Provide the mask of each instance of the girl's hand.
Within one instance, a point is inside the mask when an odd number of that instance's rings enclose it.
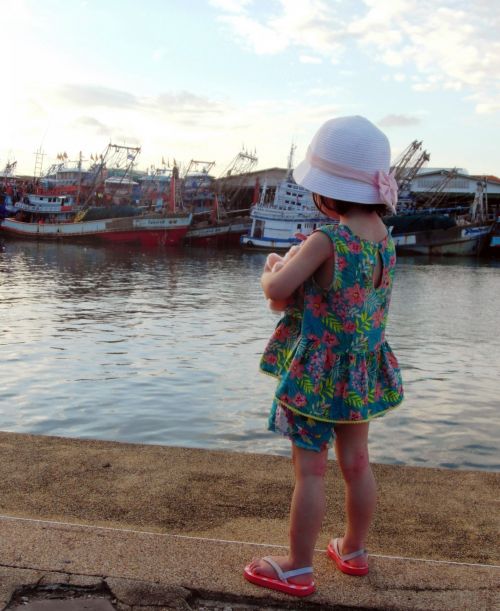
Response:
[[[281,312],[285,311],[289,304],[289,300],[288,299],[284,300],[276,300],[268,299],[268,305],[271,311],[276,312]]]
[[[297,254],[301,247],[303,242],[301,244],[297,245],[293,245],[286,253],[284,259],[284,261],[288,261],[294,257]]]
[[[332,257],[332,244],[330,238],[322,232],[314,232],[300,247],[289,251],[289,259],[278,273],[272,273],[272,268],[265,270],[261,278],[261,285],[266,297],[275,301],[285,300],[293,294],[297,288],[311,276],[326,259]]]
[[[264,270],[266,272],[276,272],[283,268],[286,263],[297,254],[302,244],[298,245],[295,245],[290,248],[283,257],[282,257],[276,253],[270,253],[266,259]]]
[[[276,264],[280,262],[283,262],[284,260],[281,256],[276,253],[271,253],[267,256],[265,264],[264,271],[265,272],[278,271],[273,269]]]

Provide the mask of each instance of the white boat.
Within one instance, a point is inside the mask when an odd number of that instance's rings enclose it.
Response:
[[[15,215],[26,218],[30,218],[32,214],[42,215],[46,218],[51,217],[59,222],[66,222],[73,219],[76,213],[79,209],[76,205],[74,198],[70,195],[28,194],[14,204],[11,199],[6,205],[6,210],[9,215]]]
[[[289,158],[287,177],[277,185],[273,200],[267,201],[267,186],[264,184],[259,202],[254,205],[250,213],[252,223],[249,233],[241,237],[241,244],[248,248],[268,250],[280,250],[287,249],[298,243],[322,225],[332,223],[331,219],[319,212],[312,199],[311,192],[295,183],[292,177],[292,160],[294,147],[292,147]]]

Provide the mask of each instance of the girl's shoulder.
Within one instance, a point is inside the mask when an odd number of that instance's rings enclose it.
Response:
[[[339,224],[338,223],[332,224],[334,223],[330,224],[326,224],[319,227],[314,231],[316,232],[320,232],[326,235],[333,241],[337,235],[338,233]]]
[[[331,241],[334,247],[340,243],[348,244],[360,240],[352,231],[348,226],[342,224],[337,223],[333,224],[329,224],[321,226],[317,231],[319,231],[326,235]]]
[[[395,251],[395,244],[389,230],[383,239],[377,242],[362,238],[353,232],[349,226],[342,224],[329,224],[321,227],[317,230],[328,237],[330,241],[333,254],[350,258],[355,262],[361,259],[373,259],[377,252],[381,255],[386,266],[394,266],[396,260]]]

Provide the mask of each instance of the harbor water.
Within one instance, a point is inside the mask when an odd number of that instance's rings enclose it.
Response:
[[[257,371],[260,355],[278,319],[262,299],[259,278],[266,254],[253,252],[188,249],[146,252],[128,249],[5,240],[0,257],[1,309],[0,372],[0,430],[37,434],[288,455],[287,441],[265,430],[275,382]],[[401,364],[407,396],[402,406],[371,424],[371,459],[376,462],[464,469],[499,470],[500,421],[498,409],[500,358],[500,261],[460,259],[399,258],[387,336]]]

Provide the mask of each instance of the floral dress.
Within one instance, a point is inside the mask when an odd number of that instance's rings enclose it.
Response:
[[[320,228],[332,241],[334,256],[334,271],[332,285],[324,290],[311,278],[304,285],[285,312],[267,345],[260,364],[261,370],[279,378],[274,404],[286,406],[293,413],[312,420],[330,423],[365,422],[397,406],[403,399],[403,386],[398,362],[385,338],[385,331],[396,259],[394,242],[390,236],[377,243],[357,237],[346,225],[328,225]],[[379,254],[382,264],[382,279],[377,287],[373,287],[373,275]]]

